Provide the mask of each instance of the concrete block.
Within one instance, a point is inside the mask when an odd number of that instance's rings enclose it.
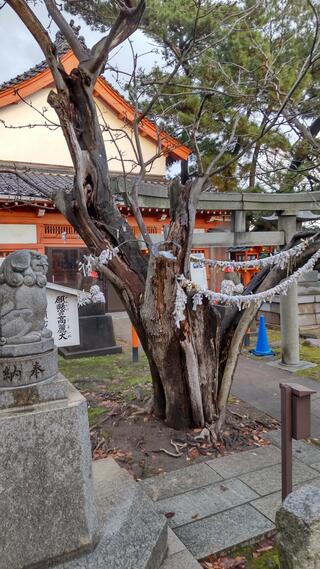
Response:
[[[270,445],[271,446],[258,448],[211,460],[207,464],[217,472],[224,478],[228,478],[233,477],[265,467],[280,463],[281,461],[281,453],[276,446]]]
[[[269,366],[281,369],[289,372],[294,373],[298,372],[304,369],[313,368],[311,367],[316,367],[317,363],[310,362],[303,360],[298,360],[300,361],[296,364],[286,364],[281,361],[283,360],[273,360],[275,361],[270,361],[266,362]]]
[[[317,319],[316,314],[300,314],[299,317],[299,326],[313,326],[317,325]]]
[[[115,312],[111,313],[112,318],[113,322],[114,331],[116,339],[126,342],[127,344],[131,345],[131,323],[129,318],[126,312],[122,311],[123,312]]]
[[[193,489],[208,485],[221,480],[221,477],[215,472],[205,463],[197,464],[165,474],[143,480],[140,484],[144,491],[155,501],[170,497],[182,493],[187,492]]]
[[[320,542],[319,538],[320,524],[320,489],[310,485],[294,491],[287,497],[282,506],[278,511],[276,517],[276,524],[278,532],[278,539],[281,567],[287,569],[320,569]]]
[[[250,501],[259,496],[238,479],[229,479],[229,480],[185,493],[173,497],[158,501],[155,505],[158,512],[164,514],[170,512],[175,514],[168,521],[170,527],[175,528],[214,514]]]
[[[274,524],[249,504],[245,504],[184,526],[176,529],[175,532],[195,558],[201,559],[211,554],[222,552],[228,548],[254,540],[268,532],[274,530]]]
[[[92,549],[96,542],[98,528],[92,477],[91,455],[86,402],[82,395],[70,385],[68,399],[38,404],[29,408],[4,410],[0,411],[0,528],[0,569],[20,569],[38,564],[43,568],[63,555],[70,556]]]
[[[55,569],[159,569],[167,553],[168,530],[167,521],[164,517],[157,514],[150,499],[142,490],[132,477],[112,459],[105,459],[93,463],[93,471],[95,486],[95,491],[100,527],[100,540],[95,549],[79,558],[55,565]]]
[[[314,295],[312,294],[299,294],[298,297],[298,305],[309,304],[311,304],[312,305],[314,301]]]
[[[277,465],[269,467],[253,472],[248,473],[240,476],[240,480],[246,484],[256,492],[262,496],[275,492],[281,489],[281,464],[277,464]],[[296,485],[309,481],[318,476],[318,472],[306,465],[294,459],[293,464],[293,484]]]

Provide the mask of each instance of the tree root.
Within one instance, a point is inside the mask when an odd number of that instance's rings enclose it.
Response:
[[[171,440],[170,443],[175,449],[176,453],[176,454],[163,448],[161,448],[158,450],[152,452],[163,452],[168,455],[175,458],[178,458],[184,455],[183,454],[180,449],[186,448],[188,445],[188,443],[175,443],[175,442]]]

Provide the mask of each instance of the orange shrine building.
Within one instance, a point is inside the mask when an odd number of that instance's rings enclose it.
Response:
[[[72,188],[73,170],[68,149],[55,112],[47,103],[48,94],[54,86],[51,73],[44,61],[18,76],[0,85],[0,167],[22,171],[26,180],[7,172],[0,172],[0,258],[20,248],[35,249],[49,256],[49,279],[55,283],[82,289],[90,286],[90,278],[84,278],[78,269],[79,262],[86,251],[85,245],[63,216],[39,190],[44,187],[51,190]],[[135,110],[101,75],[96,82],[94,94],[103,131],[112,181],[116,188],[120,187],[125,174],[128,184],[138,171],[133,132],[131,126]],[[145,162],[150,160],[150,166],[144,184],[151,196],[165,196],[167,185],[166,175],[168,166],[175,162],[180,162],[182,180],[187,170],[187,163],[191,150],[165,132],[160,132],[150,120],[144,118],[140,130],[140,142]],[[202,211],[197,213],[195,232],[203,232],[230,228],[230,211]],[[168,205],[160,208],[150,196],[147,206],[141,208],[148,229],[151,234],[162,234],[169,217]],[[62,63],[68,72],[78,64],[75,57],[58,32],[56,43]],[[104,281],[103,287],[106,294],[108,311],[121,310],[122,306],[110,284]],[[135,220],[119,194],[118,208],[128,220],[136,236],[140,234]],[[210,251],[209,246],[195,250],[207,257],[227,258],[227,249],[223,247]]]

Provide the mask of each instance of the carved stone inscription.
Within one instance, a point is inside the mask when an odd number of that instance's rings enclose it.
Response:
[[[57,361],[56,350],[45,353],[14,358],[0,358],[0,389],[3,388],[21,387],[37,383],[48,380],[54,376],[57,372]]]

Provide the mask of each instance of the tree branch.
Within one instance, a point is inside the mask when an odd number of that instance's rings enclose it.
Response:
[[[68,23],[64,17],[61,12],[57,7],[55,0],[44,0],[45,4],[50,15],[64,36],[73,52],[79,61],[80,62],[88,60],[88,52],[81,43],[74,32],[72,28]]]
[[[109,52],[128,38],[137,28],[139,24],[145,8],[145,0],[141,0],[137,6],[138,7],[133,8],[128,5],[128,0],[124,0],[120,5],[120,12],[109,33],[106,37],[97,42],[93,47],[91,51],[92,56],[88,64],[81,66],[95,78],[97,78],[102,72],[108,58]]]

